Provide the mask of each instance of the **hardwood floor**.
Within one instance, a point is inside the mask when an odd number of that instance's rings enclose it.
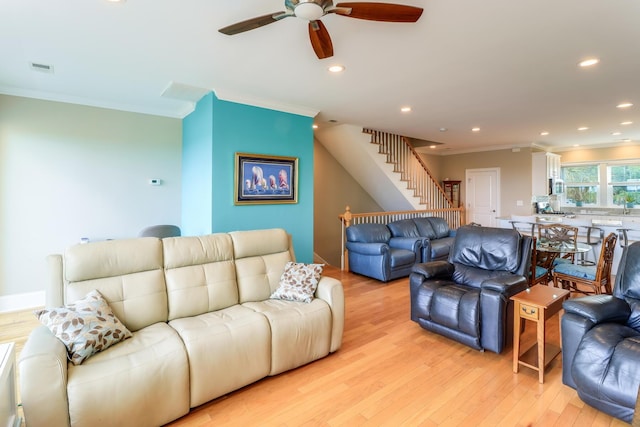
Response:
[[[310,364],[274,377],[270,377],[194,409],[186,416],[169,424],[174,427],[237,425],[250,426],[524,426],[629,426],[624,423],[584,404],[574,390],[561,383],[561,355],[548,367],[544,384],[539,384],[536,372],[523,367],[517,375],[512,372],[512,353],[510,347],[499,355],[489,352],[482,353],[422,329],[409,319],[408,279],[401,279],[385,284],[327,266],[325,274],[342,280],[346,298],[345,328],[342,348],[337,352]],[[38,323],[31,313],[0,314],[0,342],[15,341],[19,353],[29,331]],[[558,340],[558,319],[556,315],[548,321],[548,340]],[[522,339],[524,347],[535,340],[535,328],[528,324]]]

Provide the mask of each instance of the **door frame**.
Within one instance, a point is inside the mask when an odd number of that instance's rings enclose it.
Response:
[[[501,214],[501,194],[500,190],[501,186],[501,182],[500,167],[494,167],[490,168],[481,168],[465,169],[465,211],[469,213],[469,207],[471,199],[470,197],[469,185],[467,185],[471,177],[470,175],[474,173],[485,172],[495,172],[496,180],[496,200],[495,202],[496,206],[496,210],[493,227],[497,227],[498,222],[497,219]],[[468,223],[470,219],[467,215],[466,222]]]

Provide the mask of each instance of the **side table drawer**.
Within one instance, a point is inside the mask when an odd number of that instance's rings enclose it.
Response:
[[[520,306],[520,314],[519,312],[520,317],[536,321],[539,319],[539,311],[540,311],[538,307],[532,305],[521,303]]]

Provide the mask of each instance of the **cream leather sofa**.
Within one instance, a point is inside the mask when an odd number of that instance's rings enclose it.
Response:
[[[43,325],[32,332],[19,358],[20,391],[27,427],[50,426],[158,426],[187,414],[190,409],[270,375],[275,375],[308,363],[338,350],[341,344],[344,320],[344,295],[340,281],[322,275],[313,302],[306,303],[269,299],[277,287],[286,262],[295,260],[289,236],[282,228],[214,234],[196,237],[144,238],[99,242],[73,246],[63,255],[50,255],[51,284],[47,292],[47,306],[56,307],[82,298],[94,288],[102,294],[115,314],[134,336],[94,355],[78,366],[68,362],[65,346]]]

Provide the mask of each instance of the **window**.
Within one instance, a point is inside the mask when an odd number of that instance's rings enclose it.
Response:
[[[640,201],[640,164],[622,164],[618,165],[611,165],[607,167],[608,183],[608,191],[611,195],[608,205],[620,205],[628,207],[632,207]]]
[[[599,168],[598,164],[589,164],[587,165],[571,165],[561,167],[561,176],[565,184],[565,201],[576,206],[591,205],[599,205],[600,183]]]
[[[625,161],[605,163],[575,164],[564,164],[561,168],[561,176],[565,185],[562,204],[568,206],[633,207],[640,202],[640,160],[635,159],[631,161]]]

